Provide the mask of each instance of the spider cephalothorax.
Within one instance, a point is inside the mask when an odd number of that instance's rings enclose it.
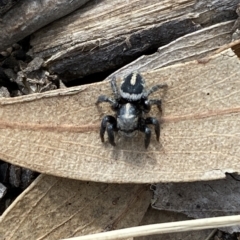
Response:
[[[160,126],[159,122],[156,118],[150,117],[144,118],[144,115],[151,110],[151,105],[156,104],[161,112],[161,99],[156,99],[148,100],[148,96],[159,89],[167,87],[167,84],[157,85],[154,86],[148,90],[145,89],[145,81],[141,75],[137,72],[133,72],[125,77],[122,82],[119,91],[116,82],[116,78],[113,78],[111,82],[111,87],[114,94],[114,99],[108,97],[104,95],[99,96],[97,103],[106,102],[110,102],[112,109],[116,112],[116,116],[106,115],[102,120],[100,131],[100,136],[103,143],[104,141],[104,134],[107,129],[109,141],[115,147],[114,132],[120,131],[124,135],[131,136],[134,131],[138,130],[145,133],[145,147],[147,148],[150,142],[151,135],[151,131],[147,124],[154,124],[157,141],[159,141],[160,133]]]

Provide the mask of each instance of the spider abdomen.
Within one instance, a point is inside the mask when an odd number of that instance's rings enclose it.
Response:
[[[125,103],[127,104],[122,105],[120,109],[118,110],[117,115],[117,127],[120,131],[125,132],[131,132],[137,130],[138,127],[139,111],[136,107],[136,106],[130,103]]]

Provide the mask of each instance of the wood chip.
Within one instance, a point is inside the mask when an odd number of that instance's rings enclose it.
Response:
[[[33,57],[39,56],[44,58],[51,71],[57,74],[65,81],[82,77],[95,73],[117,69],[143,55],[169,43],[187,34],[217,23],[222,23],[237,17],[235,11],[240,0],[230,0],[220,1],[210,0],[206,2],[205,0],[166,0],[162,1],[156,0],[149,1],[141,0],[133,0],[129,1],[115,0],[114,5],[112,0],[103,0],[101,1],[91,1],[80,9],[74,12],[74,13],[56,21],[35,33],[31,40],[31,51]],[[231,30],[232,26],[224,31],[217,31],[216,34],[220,39],[223,34],[227,34]],[[197,46],[193,46],[195,42],[192,42],[192,47],[188,51],[190,56]],[[214,47],[218,47],[219,42],[217,39]],[[200,54],[204,52],[199,49]]]
[[[87,2],[89,0],[67,1],[67,2],[62,0],[52,1],[25,0],[24,0],[19,2],[18,4],[2,16],[0,23],[1,34],[0,37],[0,51],[22,39],[31,34],[42,27],[50,23],[55,20],[60,18],[72,12]],[[13,2],[11,1],[4,1],[7,2]],[[0,15],[1,13],[1,7],[0,9]]]

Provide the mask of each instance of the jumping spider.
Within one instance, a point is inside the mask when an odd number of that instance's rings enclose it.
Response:
[[[116,117],[109,115],[104,116],[101,123],[100,133],[101,141],[104,142],[104,134],[107,129],[108,138],[111,145],[115,146],[114,136],[114,132],[120,131],[123,135],[127,136],[131,136],[134,131],[138,130],[145,133],[145,149],[149,146],[151,135],[151,131],[147,124],[153,124],[155,128],[156,138],[159,142],[160,132],[160,126],[159,122],[156,118],[150,117],[144,118],[144,114],[148,113],[151,109],[151,105],[156,105],[161,113],[161,99],[154,99],[148,100],[148,96],[161,88],[167,87],[167,84],[156,85],[148,90],[145,89],[145,81],[141,75],[137,72],[133,72],[125,77],[122,82],[119,90],[116,83],[116,78],[113,78],[111,82],[111,87],[114,95],[114,99],[111,98],[104,95],[100,95],[97,100],[96,104],[103,102],[107,102],[111,104],[112,110],[116,112]]]

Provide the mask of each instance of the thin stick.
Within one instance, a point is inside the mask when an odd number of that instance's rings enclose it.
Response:
[[[77,237],[66,239],[64,240],[112,240],[119,239],[144,236],[159,234],[168,233],[181,232],[198,230],[215,228],[232,226],[236,225],[240,225],[240,215],[236,215],[234,216],[228,216],[222,217],[208,218],[193,220],[175,222],[167,223],[155,224],[144,226],[135,227],[117,230],[89,235]]]
[[[205,240],[209,240],[215,235],[218,230],[219,229],[214,229],[207,237]]]

